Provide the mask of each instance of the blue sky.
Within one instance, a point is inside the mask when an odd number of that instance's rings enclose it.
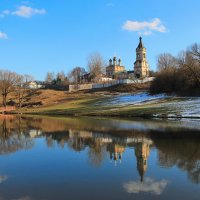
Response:
[[[156,70],[156,58],[158,54],[165,52],[169,52],[175,55],[195,42],[200,43],[200,0],[142,0],[138,1],[134,0],[30,0],[26,1],[14,0],[0,0],[0,68],[9,70],[24,74],[31,74],[38,80],[43,80],[48,71],[54,72],[63,71],[67,73],[75,66],[79,66],[87,68],[87,58],[91,53],[98,52],[102,54],[106,61],[115,54],[120,57],[127,70],[133,69],[133,64],[135,60],[135,48],[137,47],[139,34],[143,35],[144,44],[147,49],[147,58],[152,70]]]

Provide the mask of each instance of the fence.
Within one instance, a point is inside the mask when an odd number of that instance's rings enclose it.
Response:
[[[121,84],[126,84],[139,83],[143,83],[151,81],[155,78],[153,77],[149,77],[141,80],[137,79],[134,80],[126,79],[113,80],[108,82],[103,83],[99,83],[83,84],[69,85],[69,92],[77,91],[82,90],[96,89],[100,88],[104,88],[113,86]]]

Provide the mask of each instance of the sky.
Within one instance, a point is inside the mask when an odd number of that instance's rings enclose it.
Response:
[[[176,56],[180,51],[185,49],[194,43],[200,43],[200,0],[90,0],[0,0],[0,69],[4,69],[16,72],[22,74],[32,74],[36,80],[44,80],[47,72],[55,72],[64,71],[67,75],[75,66],[80,66],[87,69],[87,59],[92,54],[98,52],[103,56],[106,62],[115,55],[122,59],[122,64],[129,70],[133,70],[133,64],[136,58],[135,51],[139,41],[139,36],[142,35],[144,45],[147,49],[147,58],[151,69],[156,71],[156,60],[158,55],[162,53],[170,53]]]

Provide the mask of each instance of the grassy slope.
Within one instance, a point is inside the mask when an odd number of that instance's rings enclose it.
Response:
[[[84,96],[80,98],[74,99],[73,100],[58,104],[44,107],[34,108],[24,109],[19,112],[21,112],[31,114],[52,115],[62,115],[83,116],[113,116],[134,117],[151,117],[154,115],[159,114],[164,116],[164,114],[162,114],[167,112],[166,108],[162,108],[158,106],[159,104],[155,102],[152,102],[147,104],[139,105],[123,106],[119,107],[115,105],[111,106],[98,106],[94,103],[101,101],[106,101],[107,97],[98,96],[98,95],[93,97],[89,96]],[[168,100],[163,100],[159,102],[159,103],[163,103]]]
[[[87,91],[83,91],[72,93],[68,93],[63,91],[47,90],[35,90],[31,92],[31,93],[27,95],[24,103],[25,107],[20,110],[17,110],[17,112],[24,113],[38,114],[61,115],[107,115],[105,116],[112,115],[121,115],[122,110],[125,115],[127,111],[126,108],[119,108],[112,106],[113,107],[101,106],[95,106],[96,101],[106,101],[106,96],[114,95],[120,92],[128,92],[132,93],[134,92],[146,90],[149,88],[149,84],[147,83],[145,84],[136,84],[122,85],[114,86],[109,88],[105,88]],[[17,101],[15,95],[11,94],[7,100]]]
[[[106,104],[101,105],[96,105],[97,102],[102,101],[106,102],[107,98],[106,95],[113,95],[119,90],[124,89],[121,85],[120,87],[112,88],[112,90],[100,91],[88,91],[73,93],[69,93],[61,91],[49,90],[37,90],[31,94],[27,96],[26,101],[27,106],[16,112],[19,113],[31,114],[48,115],[58,115],[81,116],[104,116],[137,117],[145,117],[149,118],[155,115],[159,115],[161,117],[167,117],[167,113],[170,113],[168,106],[163,106],[166,102],[175,101],[177,99],[167,99],[158,101],[154,101],[144,104],[139,105],[119,106],[115,105],[109,106],[105,106]],[[137,84],[135,87],[129,85],[130,89],[125,87],[125,89],[124,93],[128,89],[132,91],[140,91],[144,89],[144,87],[138,88]],[[12,100],[15,98],[10,95],[10,99]]]

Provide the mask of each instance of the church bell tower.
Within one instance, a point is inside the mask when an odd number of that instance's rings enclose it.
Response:
[[[136,60],[134,64],[134,73],[136,78],[144,78],[149,76],[149,68],[146,57],[146,48],[144,46],[142,41],[142,37],[139,38],[139,43],[137,48],[136,49]]]

